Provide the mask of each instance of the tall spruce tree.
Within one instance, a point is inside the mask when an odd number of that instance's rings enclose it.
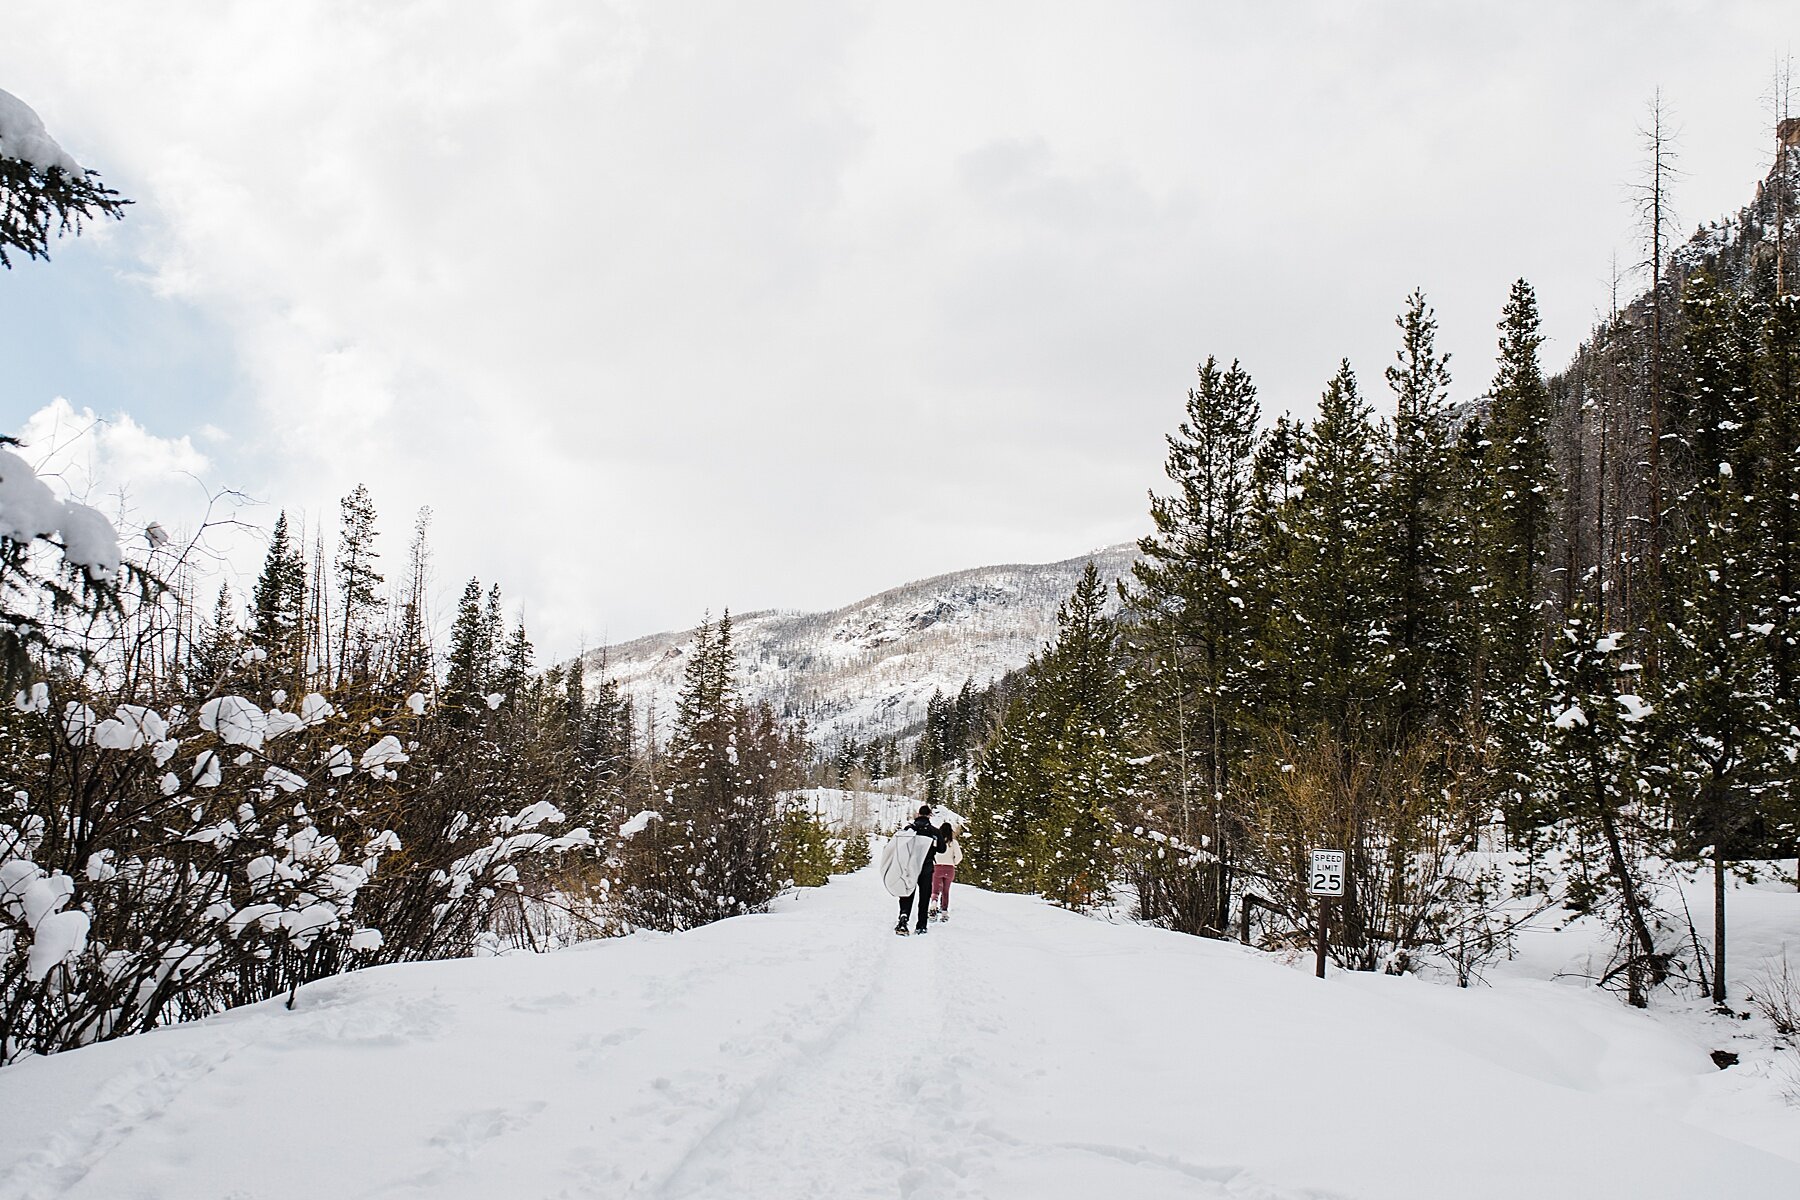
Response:
[[[1523,278],[1514,283],[1500,323],[1499,360],[1490,395],[1487,424],[1487,569],[1492,597],[1486,674],[1491,683],[1503,688],[1516,686],[1529,677],[1541,656],[1544,605],[1559,483],[1551,453],[1552,402],[1537,358],[1543,339],[1535,292]]]
[[[1251,666],[1256,634],[1249,596],[1251,488],[1259,415],[1254,382],[1236,361],[1224,368],[1211,356],[1198,367],[1199,384],[1188,392],[1183,422],[1167,440],[1165,471],[1173,491],[1150,496],[1154,533],[1142,540],[1128,600],[1137,619],[1132,652],[1151,668],[1142,683],[1147,738],[1157,767],[1147,784],[1159,792],[1162,814],[1190,845],[1210,836],[1218,856],[1217,922],[1225,925],[1235,847],[1233,804],[1234,770],[1245,752],[1253,701]]]
[[[459,601],[452,629],[443,696],[445,706],[457,714],[458,724],[466,724],[477,719],[486,706],[482,699],[487,689],[493,651],[490,628],[482,603],[482,590],[478,580],[472,577],[466,584]]]
[[[1499,360],[1489,399],[1482,474],[1483,588],[1479,714],[1490,730],[1490,754],[1499,777],[1501,800],[1511,830],[1530,841],[1545,816],[1533,807],[1538,791],[1532,778],[1531,737],[1543,705],[1546,600],[1550,591],[1547,577],[1560,484],[1551,455],[1552,404],[1537,357],[1543,338],[1534,290],[1524,279],[1514,282],[1500,323]]]
[[[1764,310],[1758,328],[1755,371],[1756,415],[1750,450],[1758,466],[1757,516],[1759,552],[1769,595],[1758,626],[1768,641],[1774,677],[1772,687],[1776,712],[1789,748],[1800,747],[1800,296],[1791,292],[1775,297]],[[1790,774],[1766,800],[1772,834],[1778,831],[1790,847],[1800,841],[1800,786]],[[1800,867],[1797,863],[1796,885],[1800,887]]]
[[[1678,831],[1675,849],[1691,858],[1710,857],[1715,892],[1711,998],[1722,1007],[1727,1001],[1727,868],[1731,860],[1755,856],[1754,836],[1776,825],[1788,767],[1783,751],[1789,742],[1776,695],[1775,620],[1779,593],[1764,542],[1763,527],[1784,473],[1780,456],[1762,462],[1755,453],[1757,435],[1764,433],[1757,395],[1757,334],[1754,308],[1720,289],[1703,273],[1689,281],[1682,305],[1689,376],[1671,404],[1693,482],[1678,499],[1673,513],[1677,539],[1668,566],[1661,732]]]
[[[1772,639],[1777,700],[1790,721],[1800,714],[1800,296],[1784,295],[1769,302],[1758,323],[1755,363],[1753,373],[1756,407],[1751,450],[1757,462],[1760,493],[1758,516],[1764,563],[1773,592],[1765,622],[1774,624]]]
[[[689,927],[765,907],[775,892],[776,800],[769,785],[767,740],[773,732],[773,713],[745,708],[738,700],[731,617],[727,611],[716,625],[703,621],[687,665],[664,769],[666,780],[663,808],[671,833],[660,900],[675,927]]]
[[[1413,292],[1397,322],[1403,342],[1385,376],[1396,402],[1385,489],[1386,560],[1389,566],[1397,732],[1404,737],[1429,724],[1457,719],[1464,711],[1468,670],[1463,651],[1467,641],[1458,635],[1459,565],[1466,555],[1466,537],[1460,515],[1447,401],[1449,356],[1436,350],[1437,322],[1421,291]]]
[[[191,688],[196,695],[207,696],[225,679],[237,660],[240,652],[240,633],[233,604],[229,584],[222,584],[217,594],[212,615],[193,644],[189,671]]]
[[[252,595],[249,637],[252,645],[264,653],[270,676],[291,687],[298,686],[304,666],[306,640],[303,625],[306,608],[306,566],[297,542],[293,539],[285,511],[278,514],[264,564]]]
[[[427,506],[417,513],[398,619],[398,639],[394,652],[396,676],[401,686],[409,691],[431,692],[433,683],[434,665],[431,633],[427,621],[428,596],[431,574],[431,557],[428,536],[432,513]]]
[[[535,652],[522,618],[507,638],[501,650],[499,665],[494,684],[496,690],[511,699],[522,695],[530,678]]]
[[[1033,680],[976,778],[971,851],[982,879],[994,886],[1036,892],[1068,907],[1084,907],[1107,898],[1117,871],[1117,829],[1135,804],[1136,770],[1128,748],[1133,736],[1132,702],[1121,667],[1114,624],[1105,613],[1107,589],[1091,560],[1072,595],[1058,608],[1058,637],[1029,668]]]
[[[1300,729],[1320,729],[1349,744],[1363,744],[1384,721],[1392,660],[1383,561],[1379,477],[1382,442],[1369,405],[1361,398],[1350,364],[1345,360],[1321,397],[1319,417],[1304,433],[1296,491],[1287,513],[1288,555],[1276,604],[1284,619],[1259,651],[1263,661],[1284,665],[1296,700],[1290,717]]]
[[[1584,840],[1597,838],[1605,861],[1602,893],[1615,898],[1622,947],[1620,969],[1626,978],[1631,1004],[1643,1007],[1648,991],[1667,976],[1667,956],[1657,945],[1640,870],[1647,851],[1631,839],[1648,827],[1630,822],[1646,791],[1644,720],[1650,711],[1639,695],[1621,689],[1619,681],[1633,675],[1620,661],[1622,635],[1598,631],[1579,594],[1558,632],[1553,654],[1545,664],[1546,680],[1532,726],[1520,732],[1529,763],[1519,788],[1539,819],[1562,819]]]
[[[339,545],[334,562],[343,608],[342,636],[339,646],[339,679],[369,676],[373,649],[373,624],[382,603],[378,589],[384,577],[375,569],[379,554],[376,548],[375,508],[367,488],[360,482],[340,503]]]
[[[1051,833],[1056,845],[1047,868],[1047,895],[1066,906],[1084,907],[1107,899],[1116,870],[1116,831],[1135,808],[1136,770],[1129,749],[1133,734],[1133,704],[1119,660],[1115,625],[1105,613],[1106,587],[1090,559],[1072,596],[1059,608],[1057,641],[1044,663],[1050,689],[1043,699],[1057,710],[1058,724],[1053,773],[1058,784]]]
[[[966,871],[973,883],[1000,891],[1031,892],[1040,889],[1047,849],[1053,787],[1047,710],[1038,702],[1043,680],[1035,659],[1025,670],[1023,682],[1003,713],[995,738],[979,758],[972,789],[965,840]]]

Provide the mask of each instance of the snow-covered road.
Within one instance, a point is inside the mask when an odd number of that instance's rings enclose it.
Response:
[[[1249,1197],[1790,1197],[1800,1176],[1800,1110],[1781,1108],[1771,1079],[1717,1071],[1690,1037],[1585,990],[1542,982],[1466,992],[1405,979],[1335,976],[1326,982],[1232,946],[1074,916],[1029,899],[958,889],[955,920],[922,939],[891,936],[891,903],[870,871],[782,901],[775,911],[676,936],[636,936],[562,953],[381,968],[303,989],[296,1012],[272,1004],[0,1071],[0,1196],[191,1200],[717,1197],[738,1200],[874,1197],[1104,1198]]]

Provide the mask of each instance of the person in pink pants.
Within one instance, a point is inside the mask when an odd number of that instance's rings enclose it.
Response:
[[[937,917],[940,921],[947,921],[949,914],[949,896],[956,865],[962,861],[962,850],[953,825],[947,822],[940,829],[940,842],[942,847],[936,855],[931,884],[931,903]]]

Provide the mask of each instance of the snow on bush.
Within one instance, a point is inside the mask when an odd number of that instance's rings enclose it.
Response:
[[[267,716],[259,706],[241,696],[227,695],[207,701],[200,709],[199,720],[202,729],[217,734],[220,741],[227,745],[243,746],[251,750],[261,750],[267,728]]]
[[[72,564],[84,567],[92,580],[112,580],[118,577],[122,562],[120,541],[116,530],[108,518],[92,507],[72,501],[64,502],[60,528],[65,559]]]
[[[127,704],[119,706],[114,717],[101,722],[94,731],[95,743],[102,748],[116,750],[137,750],[150,743],[163,743],[167,734],[167,723],[161,715],[144,706]]]
[[[622,824],[619,829],[619,834],[622,838],[629,839],[643,832],[652,820],[662,820],[662,816],[659,812],[645,810],[639,812]]]
[[[23,857],[0,861],[0,908],[23,932],[27,954],[26,978],[33,983],[41,982],[52,968],[80,952],[86,945],[89,922],[86,913],[62,911],[74,893],[75,883],[67,874],[47,872]]]
[[[389,733],[366,742],[381,717],[343,713],[315,692],[289,710],[222,687],[188,719],[180,706],[122,702],[39,682],[18,691],[8,718],[15,763],[45,764],[0,801],[0,1065],[28,1053],[49,1052],[262,998],[365,962],[471,953],[483,945],[497,947],[491,915],[503,896],[518,909],[540,862],[593,845],[587,828],[566,829],[565,813],[549,799],[503,808],[483,804],[499,776],[474,784],[467,769],[416,770],[420,744]],[[57,861],[45,830],[67,827],[70,794],[82,795],[93,840],[76,860]],[[397,695],[389,702],[427,737],[433,714]],[[385,823],[411,821],[409,841],[422,848],[391,869],[382,864],[402,849],[401,835]],[[468,743],[447,725],[427,748],[439,755]],[[404,806],[395,807],[395,785],[408,789]],[[238,668],[261,662],[239,655]],[[388,886],[369,888],[379,873]]]
[[[72,501],[58,501],[48,484],[15,452],[0,447],[0,538],[26,544],[42,539],[61,537],[63,556],[70,564],[84,568],[92,581],[107,581],[117,578],[121,565],[120,542],[115,528],[103,514],[89,506]]]
[[[0,826],[0,1026],[10,1030],[0,1061],[155,1024],[179,998],[181,1012],[217,1006],[244,983],[245,964],[290,962],[282,973],[305,972],[304,957],[329,950],[326,970],[350,953],[371,953],[383,944],[380,933],[355,917],[358,896],[399,840],[387,830],[369,837],[363,854],[354,861],[293,802],[308,789],[307,764],[317,753],[296,742],[290,762],[272,761],[266,752],[269,713],[241,694],[213,698],[183,732],[179,710],[165,714],[145,705],[124,703],[103,721],[80,700],[54,706],[48,687],[36,685],[15,704],[39,745],[55,746],[92,809],[87,820],[119,842],[89,852],[79,880],[34,859],[42,842],[43,817]],[[183,751],[193,756],[189,776],[154,769]],[[120,770],[108,760],[135,755],[145,759],[145,771]],[[35,989],[59,967],[65,973],[50,992]],[[330,707],[310,696],[309,715],[321,720]],[[214,746],[243,748],[229,762]],[[284,735],[300,731],[296,723],[276,722]],[[20,789],[13,801],[28,805],[32,795]],[[112,811],[138,815],[119,822]],[[388,753],[383,763],[406,761]]]
[[[396,736],[386,735],[365,750],[359,760],[360,767],[372,777],[381,780],[391,781],[398,777],[392,767],[409,762],[410,758]]]
[[[9,450],[0,449],[0,537],[23,543],[55,535],[61,524],[62,506],[50,489],[18,455]]]

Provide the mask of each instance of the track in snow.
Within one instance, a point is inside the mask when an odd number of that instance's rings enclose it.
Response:
[[[1720,1076],[1699,1048],[1599,995],[1553,984],[1464,992],[1408,980],[1309,976],[1235,947],[1073,916],[1031,900],[957,888],[955,920],[918,939],[891,936],[892,903],[869,871],[778,903],[777,911],[675,936],[635,936],[564,953],[382,968],[304,988],[294,1013],[276,1003],[0,1071],[0,1197],[216,1200],[491,1197],[629,1200],[1074,1197],[1325,1198],[1791,1195],[1800,1135],[1772,1155],[1701,1129],[1760,1082]]]

